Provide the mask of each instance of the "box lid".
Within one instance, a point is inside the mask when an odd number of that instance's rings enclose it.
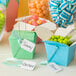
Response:
[[[37,36],[35,32],[31,31],[25,31],[13,30],[11,36],[8,38],[13,40],[22,39],[26,39],[30,41],[35,43],[36,42],[36,38]]]

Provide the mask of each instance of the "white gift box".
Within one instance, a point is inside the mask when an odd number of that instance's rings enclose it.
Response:
[[[33,31],[31,30],[35,29],[35,27],[38,27],[24,22],[22,22],[22,21],[32,16],[24,16],[26,17],[21,17],[15,20],[16,21],[18,22],[14,25],[14,30],[24,30]],[[50,28],[52,27],[50,27],[46,24],[50,22],[50,21],[39,17],[39,19],[44,20],[46,20],[47,23],[42,24],[38,26],[42,26],[49,29]]]
[[[27,17],[22,17],[15,20],[18,22],[14,25],[14,30],[25,30],[32,31],[34,29],[40,39],[44,40],[43,41],[48,39],[52,36],[50,35],[53,35],[53,32],[51,32],[57,29],[57,28],[55,23],[51,22],[50,21],[43,18],[41,18],[39,17],[40,20],[45,20],[47,22],[40,25],[36,26],[23,22],[22,21],[26,19],[27,21],[27,18],[32,17],[30,16],[25,16]]]

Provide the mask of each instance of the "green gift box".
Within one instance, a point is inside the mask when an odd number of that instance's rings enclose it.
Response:
[[[37,36],[35,32],[27,31],[19,31],[13,30],[11,36],[9,38],[9,42],[11,47],[12,53],[14,58],[21,59],[33,59],[35,52],[35,50],[36,46],[34,48],[32,52],[30,52],[22,48],[21,47],[20,43],[19,42],[20,39],[23,40],[25,39],[32,43],[36,45],[36,41]]]

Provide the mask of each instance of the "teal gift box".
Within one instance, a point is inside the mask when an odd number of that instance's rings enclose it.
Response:
[[[19,41],[21,38],[22,40],[25,39],[35,44],[36,45],[36,41],[37,36],[35,32],[27,31],[18,31],[14,30],[13,32],[12,30],[12,33],[10,37],[9,36],[9,41],[11,48],[13,57],[19,59],[33,59],[35,52],[35,50],[36,46],[35,47],[32,52],[30,52],[22,48],[21,47]]]
[[[54,62],[59,65],[66,66],[68,66],[72,61],[74,59],[75,53],[76,44],[69,46],[67,46],[67,45],[56,42],[52,41],[44,41],[45,46],[48,60],[48,62]]]

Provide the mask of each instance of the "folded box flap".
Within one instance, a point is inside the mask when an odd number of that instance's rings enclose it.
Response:
[[[36,43],[36,33],[27,31],[17,31],[13,30],[11,36],[9,38],[10,43],[11,47],[13,50],[12,50],[14,57],[18,54],[19,54],[18,50],[19,52],[21,48],[19,41],[20,40],[24,40],[25,39],[30,41],[31,42]],[[15,45],[16,45],[16,46],[15,47]]]
[[[56,54],[56,53],[60,47],[69,47],[67,45],[58,43],[59,42],[49,41],[44,41],[46,49],[48,60],[48,62],[51,61]]]
[[[20,30],[21,31],[17,30],[13,30],[11,35],[10,38],[13,39],[17,39],[15,40],[19,39],[17,40],[21,39],[19,40],[26,39],[30,41],[35,43],[36,41],[36,33],[31,31],[32,32],[28,31],[24,31]]]
[[[46,46],[46,50],[48,58],[48,61],[51,61],[55,54],[56,54],[58,47],[57,47],[54,45],[45,44]],[[49,50],[50,49],[52,50]]]
[[[52,41],[42,41],[45,43],[52,45],[56,45],[58,47],[62,46],[65,47],[69,47],[66,45],[58,42]]]
[[[13,39],[12,41],[10,37],[9,40],[9,41],[11,45],[10,44],[12,50],[13,48],[13,51],[12,51],[14,58],[18,53],[19,50],[20,52],[20,45],[18,41],[19,40]],[[15,45],[16,45],[16,46],[15,47]]]
[[[76,42],[75,42],[69,47],[72,48],[72,47],[76,48]]]

